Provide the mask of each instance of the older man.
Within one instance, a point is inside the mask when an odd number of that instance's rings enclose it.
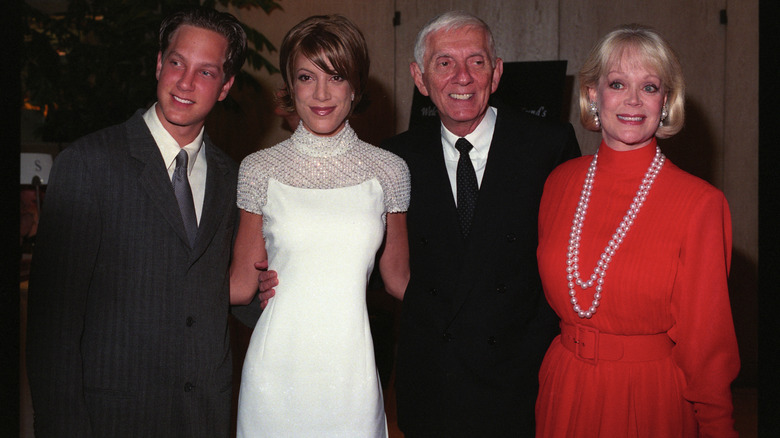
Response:
[[[557,329],[557,319],[546,303],[539,279],[536,260],[538,206],[547,174],[558,164],[581,154],[571,126],[488,105],[489,96],[497,89],[503,70],[503,61],[495,56],[492,32],[481,19],[462,12],[448,12],[433,19],[418,33],[411,73],[421,94],[429,96],[437,108],[441,124],[413,129],[387,140],[383,146],[407,160],[412,178],[411,204],[407,213],[412,277],[404,295],[396,374],[396,385],[399,426],[408,437],[533,436],[533,413],[540,362]]]

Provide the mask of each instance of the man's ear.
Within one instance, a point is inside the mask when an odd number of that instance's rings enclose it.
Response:
[[[427,89],[423,80],[423,74],[419,65],[415,62],[410,63],[410,72],[416,86],[422,95],[429,96],[429,93]]]
[[[500,57],[496,59],[496,64],[493,70],[493,73],[491,89],[491,94],[497,90],[501,77],[503,73],[503,61]]]
[[[225,82],[222,86],[219,97],[218,96],[218,101],[223,101],[227,96],[234,82],[235,76],[232,76],[229,80]]]

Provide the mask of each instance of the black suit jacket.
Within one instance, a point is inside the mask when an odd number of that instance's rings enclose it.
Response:
[[[412,174],[411,202],[407,215],[410,249],[411,277],[403,302],[396,374],[396,384],[399,426],[409,436],[491,436],[533,436],[533,415],[541,360],[557,329],[557,318],[544,300],[536,262],[538,208],[546,177],[557,164],[581,154],[572,127],[499,107],[495,129],[479,194],[471,234],[465,240],[461,237],[455,203],[444,162],[438,124],[403,133],[385,142],[384,146],[406,160]]]
[[[172,186],[158,148],[139,110],[129,121],[79,139],[57,156],[48,186],[33,261],[29,291],[27,357],[37,437],[216,437],[229,435],[232,369],[228,335],[229,280],[228,267],[237,213],[236,204],[237,165],[205,137],[205,154],[208,165],[204,202],[196,243],[190,248]]]

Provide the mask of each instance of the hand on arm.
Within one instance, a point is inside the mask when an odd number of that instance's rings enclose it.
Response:
[[[406,217],[406,213],[389,213],[386,217],[387,226],[384,245],[379,262],[380,273],[385,286],[386,291],[397,299],[402,300],[410,277],[408,235],[407,230]]]
[[[279,283],[276,271],[270,270],[272,271],[267,270],[268,266],[268,262],[267,259],[254,263],[255,269],[259,271],[257,278],[257,283],[259,287],[259,298],[261,302],[261,308],[265,308],[270,300],[275,294],[273,287],[277,286]]]
[[[240,210],[239,224],[233,252],[233,257],[230,268],[230,304],[246,304],[250,302],[258,290],[256,261],[263,261],[267,264],[267,255],[262,232],[263,216],[258,214],[248,212],[244,210]]]

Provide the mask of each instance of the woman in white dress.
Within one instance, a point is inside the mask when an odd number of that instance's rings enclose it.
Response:
[[[244,363],[238,407],[238,437],[314,436],[321,437],[386,437],[387,431],[381,388],[375,364],[365,296],[367,283],[378,249],[382,250],[378,266],[388,292],[401,300],[409,277],[405,210],[409,202],[409,172],[401,158],[359,140],[347,120],[366,89],[369,61],[365,40],[357,27],[343,16],[315,16],[304,20],[287,33],[280,49],[280,66],[286,87],[281,100],[288,109],[296,111],[301,120],[292,137],[270,148],[248,155],[241,164],[238,186],[240,220],[231,269],[231,303],[248,303],[257,291],[257,272],[253,263],[268,258],[269,269],[277,271],[280,282],[276,294],[265,309],[253,333]]]

